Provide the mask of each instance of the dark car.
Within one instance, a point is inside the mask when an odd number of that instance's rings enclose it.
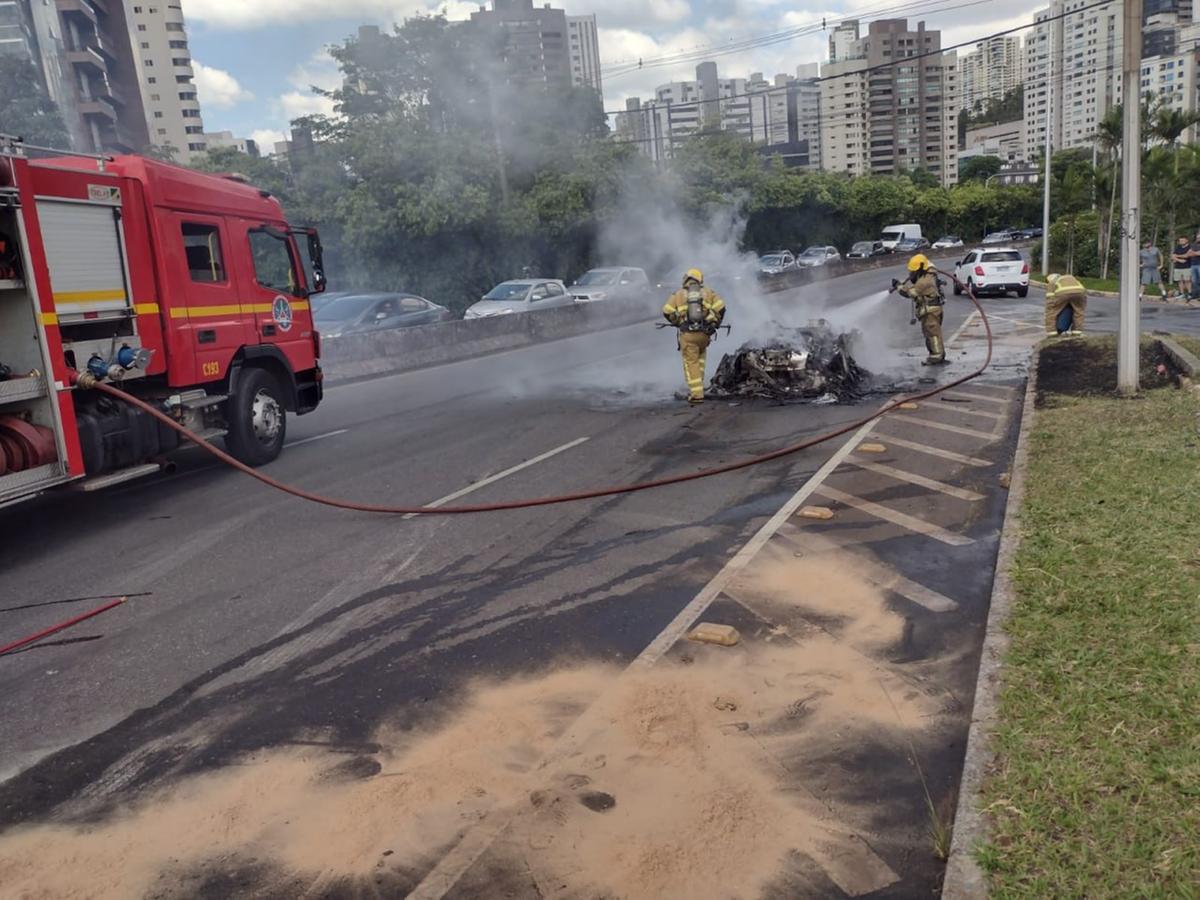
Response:
[[[846,259],[864,259],[878,256],[887,255],[891,252],[883,245],[881,241],[861,241],[855,243],[846,255]]]
[[[332,338],[344,335],[379,331],[448,321],[453,318],[449,310],[418,296],[405,293],[370,292],[358,294],[348,294],[323,305],[313,316],[315,326],[324,338]]]
[[[1043,228],[1040,226],[1025,228],[1015,233],[1014,239],[1021,239],[1026,240],[1039,238],[1043,236]]]
[[[919,238],[905,238],[898,241],[895,247],[895,253],[913,253],[930,248],[930,242],[925,237]]]

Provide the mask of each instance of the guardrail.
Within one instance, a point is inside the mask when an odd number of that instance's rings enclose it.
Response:
[[[649,302],[607,300],[550,309],[534,313],[511,314],[326,339],[322,343],[322,364],[328,382],[346,381],[421,369],[639,322],[657,320],[667,292]],[[888,255],[865,260],[845,260],[810,269],[803,269],[772,279],[759,281],[758,286],[763,293],[777,293],[807,284],[864,271],[896,267],[905,261],[904,255]],[[934,262],[960,259],[968,247],[944,251],[925,251]]]

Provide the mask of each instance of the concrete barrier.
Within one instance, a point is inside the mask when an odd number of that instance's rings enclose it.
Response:
[[[638,322],[657,320],[666,291],[659,298],[658,294],[644,301],[599,301],[549,309],[537,313],[513,314],[332,338],[322,342],[322,365],[329,383],[415,370]],[[906,256],[891,254],[864,260],[844,260],[759,282],[760,291],[774,293],[863,271],[888,268],[905,263]],[[968,247],[926,252],[935,263],[960,259]]]
[[[331,338],[322,342],[322,364],[327,381],[334,382],[409,371],[575,336],[599,330],[654,319],[659,313],[662,304],[655,298],[640,302],[600,301],[550,309],[534,313],[512,314]]]

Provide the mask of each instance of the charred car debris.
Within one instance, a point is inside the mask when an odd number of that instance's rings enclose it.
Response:
[[[756,397],[785,402],[833,403],[856,401],[871,391],[871,374],[858,366],[853,357],[854,346],[861,336],[860,332],[837,333],[823,318],[798,329],[776,324],[773,337],[765,342],[748,342],[733,352],[723,356],[708,388],[709,395],[717,399]]]

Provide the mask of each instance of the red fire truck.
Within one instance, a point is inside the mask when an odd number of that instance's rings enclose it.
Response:
[[[322,397],[319,336],[314,328],[308,298],[324,289],[320,241],[315,230],[289,227],[277,200],[238,177],[211,175],[136,156],[98,157],[75,155],[29,159],[20,142],[0,136],[0,506],[69,482],[90,490],[154,472],[181,442],[176,432],[122,401],[75,385],[84,372],[148,401],[206,438],[222,436],[230,453],[254,466],[275,459],[284,444],[287,412],[303,414],[316,408]]]

